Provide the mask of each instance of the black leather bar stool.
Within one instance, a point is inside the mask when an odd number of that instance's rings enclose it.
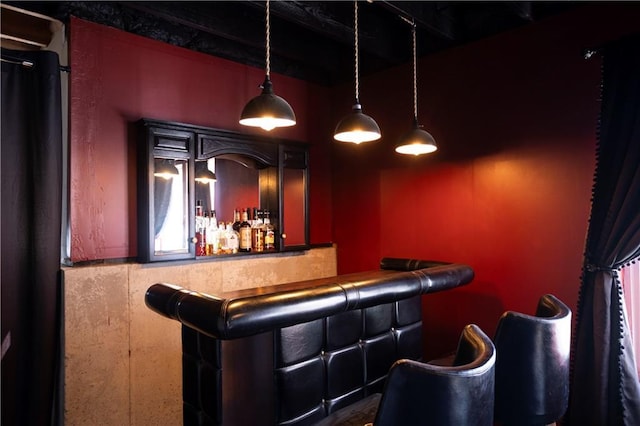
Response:
[[[567,409],[569,390],[569,369],[571,330],[571,310],[555,296],[548,294],[540,297],[535,316],[509,311],[505,312],[500,318],[494,339],[497,356],[495,378],[495,419],[498,424],[505,425],[531,426],[552,424],[561,419]]]
[[[372,423],[376,426],[414,426],[423,425],[446,426],[493,426],[495,348],[491,340],[478,326],[471,324],[465,327],[461,334],[452,366],[435,365],[409,360],[397,360],[391,368],[382,395],[376,394],[351,406],[339,410],[315,425],[317,426],[352,426]]]

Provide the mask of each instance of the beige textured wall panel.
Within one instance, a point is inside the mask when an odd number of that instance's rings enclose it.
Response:
[[[181,325],[150,310],[145,304],[145,293],[150,286],[156,283],[164,282],[195,290],[199,283],[213,292],[218,292],[221,287],[220,274],[221,262],[197,262],[181,265],[168,264],[158,265],[129,265],[130,270],[131,344],[131,425],[182,425]]]
[[[67,336],[65,347],[65,425],[112,425],[116,426],[171,425],[182,424],[181,324],[151,311],[144,303],[146,290],[155,283],[170,283],[196,291],[213,295],[226,291],[251,288],[336,275],[337,270],[335,247],[315,249],[303,252],[188,262],[169,262],[161,264],[130,264],[65,268],[65,332]]]
[[[282,254],[254,258],[249,262],[238,260],[226,262],[222,271],[222,282],[224,291],[235,291],[277,284],[281,284],[335,275],[337,270],[334,248],[318,249],[306,252],[299,252],[286,255]]]
[[[127,269],[120,266],[101,266],[97,267],[75,269],[69,268],[64,269],[65,300],[65,424],[86,426],[111,424],[122,425],[129,423],[129,316],[128,275]]]

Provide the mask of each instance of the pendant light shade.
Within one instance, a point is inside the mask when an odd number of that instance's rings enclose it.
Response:
[[[166,159],[156,159],[154,167],[154,176],[163,178],[168,180],[169,179],[179,176],[179,172],[176,166],[174,165],[172,160]]]
[[[417,89],[416,30],[415,22],[411,21],[407,21],[412,25],[413,57],[413,95],[414,109],[413,128],[401,137],[396,146],[395,151],[401,154],[419,155],[424,154],[431,153],[437,150],[437,146],[434,138],[430,133],[422,129],[418,122],[417,99]]]
[[[358,144],[379,139],[381,135],[380,129],[375,120],[362,112],[362,106],[357,102],[353,107],[352,112],[341,120],[336,127],[334,134],[335,139],[342,142],[350,142]]]
[[[374,119],[362,112],[362,107],[359,100],[359,84],[358,61],[358,1],[354,0],[354,29],[355,41],[354,45],[355,57],[355,103],[350,114],[341,120],[336,127],[334,134],[334,138],[338,141],[359,144],[365,142],[374,141],[381,138],[381,134],[380,129]]]
[[[263,92],[258,96],[250,100],[243,109],[239,123],[247,126],[260,127],[265,130],[269,131],[277,127],[286,127],[296,125],[296,118],[292,108],[282,97],[275,95],[272,86],[269,76],[267,75],[264,82],[261,87]]]
[[[437,146],[435,140],[431,134],[421,128],[417,121],[414,121],[414,128],[400,138],[400,140],[395,149],[396,152],[403,154],[419,155],[424,154],[431,153],[437,150]]]
[[[200,183],[207,184],[211,183],[216,182],[217,179],[215,173],[214,173],[208,169],[205,169],[200,171],[196,174],[195,181]]]
[[[258,96],[250,100],[243,109],[240,118],[239,123],[246,126],[259,127],[267,131],[269,131],[277,127],[286,127],[296,125],[296,118],[293,109],[282,97],[275,95],[270,77],[270,15],[269,0],[266,0],[266,73],[264,83],[260,86],[263,92]]]

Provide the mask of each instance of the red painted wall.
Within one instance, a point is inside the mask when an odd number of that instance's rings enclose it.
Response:
[[[433,155],[414,159],[394,154],[393,143],[412,124],[411,73],[409,65],[361,79],[360,96],[365,112],[377,120],[384,134],[381,141],[356,147],[332,142],[332,128],[353,102],[353,88],[348,85],[332,90],[273,74],[275,91],[293,105],[299,125],[274,131],[278,136],[312,143],[310,157],[311,243],[337,242],[339,273],[377,268],[381,256],[401,256],[469,263],[477,273],[473,283],[463,288],[424,297],[426,357],[453,350],[462,326],[474,321],[492,336],[498,317],[506,308],[532,313],[540,294],[552,292],[575,309],[593,172],[601,58],[583,60],[581,50],[640,30],[640,3],[592,3],[580,11],[554,18],[421,60],[419,66],[419,119],[437,140],[441,149]],[[73,18],[70,28],[71,84],[71,259],[78,261],[136,256],[135,138],[130,122],[147,117],[250,132],[237,124],[238,114],[248,99],[256,95],[264,71],[132,35]]]
[[[357,147],[334,144],[334,240],[338,246],[338,271],[344,273],[376,268],[382,256],[443,260],[470,264],[477,276],[469,286],[424,297],[425,355],[428,359],[454,350],[460,331],[466,323],[476,323],[492,336],[500,314],[507,309],[533,314],[540,294],[553,293],[575,309],[588,219],[595,157],[596,126],[599,107],[600,57],[584,61],[581,50],[640,29],[640,8],[638,4],[597,5],[569,15],[548,20],[421,60],[418,65],[420,122],[435,136],[440,150],[430,156],[405,158],[393,152],[393,144],[410,127],[412,114],[411,69],[407,66],[364,79],[360,91],[364,112],[376,119],[383,133],[382,140]],[[348,89],[335,94],[337,102],[348,104]]]
[[[71,105],[70,134],[71,260],[75,262],[100,259],[136,257],[136,176],[135,132],[132,123],[143,117],[175,121],[251,133],[267,133],[242,127],[238,123],[239,114],[248,100],[259,94],[258,85],[264,80],[264,70],[243,65],[158,42],[78,19],[72,19],[70,25]],[[272,73],[275,92],[292,104],[299,124],[291,128],[277,129],[271,132],[274,136],[310,143],[311,227],[311,243],[331,242],[331,201],[330,174],[326,173],[330,153],[327,142],[331,136],[328,90],[322,87]]]

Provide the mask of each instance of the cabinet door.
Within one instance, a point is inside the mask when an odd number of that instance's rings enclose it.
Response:
[[[281,246],[283,250],[298,250],[308,248],[309,244],[308,195],[308,151],[305,145],[283,144],[280,147],[280,163],[281,187],[280,191],[281,215]]]
[[[144,129],[145,137],[140,147],[139,171],[138,256],[141,261],[146,262],[195,258],[195,246],[192,240],[195,234],[194,225],[193,199],[194,189],[193,179],[194,163],[193,157],[194,133],[169,127],[162,127],[145,123]]]

